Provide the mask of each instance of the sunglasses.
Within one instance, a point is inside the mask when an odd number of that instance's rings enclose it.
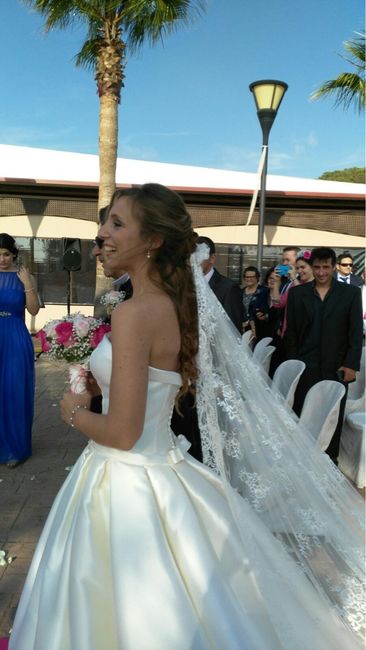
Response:
[[[353,267],[353,263],[340,263],[340,266],[345,267]]]

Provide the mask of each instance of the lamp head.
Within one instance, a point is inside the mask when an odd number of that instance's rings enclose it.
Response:
[[[249,85],[249,89],[253,94],[257,110],[257,114],[262,128],[264,143],[267,144],[269,133],[284,95],[287,90],[288,86],[285,82],[274,80],[262,80],[254,82]]]

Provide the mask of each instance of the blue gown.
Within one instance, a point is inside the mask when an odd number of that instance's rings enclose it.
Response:
[[[23,460],[31,455],[31,434],[33,417],[35,380],[34,373],[34,351],[31,337],[25,325],[25,296],[23,284],[19,279],[16,272],[0,272],[0,463],[16,460]]]

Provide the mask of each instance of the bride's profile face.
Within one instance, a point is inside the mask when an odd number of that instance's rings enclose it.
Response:
[[[147,241],[140,235],[140,223],[133,214],[132,205],[131,200],[127,197],[121,197],[115,201],[110,210],[106,221],[99,230],[98,235],[103,241],[103,256],[105,269],[109,272],[117,271],[120,269],[127,271],[137,263],[146,262],[149,245]]]

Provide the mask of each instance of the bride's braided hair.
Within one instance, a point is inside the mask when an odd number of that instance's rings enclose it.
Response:
[[[148,183],[140,187],[121,190],[117,190],[112,198],[111,204],[122,197],[129,197],[132,202],[134,214],[141,224],[141,235],[147,239],[155,234],[163,238],[163,243],[156,251],[152,251],[151,262],[151,277],[171,298],[175,307],[179,322],[181,337],[180,360],[180,372],[182,376],[182,385],[177,398],[191,390],[197,378],[196,356],[198,351],[198,321],[196,297],[190,263],[190,255],[195,250],[197,235],[193,230],[190,216],[183,201],[177,193],[160,184]]]

